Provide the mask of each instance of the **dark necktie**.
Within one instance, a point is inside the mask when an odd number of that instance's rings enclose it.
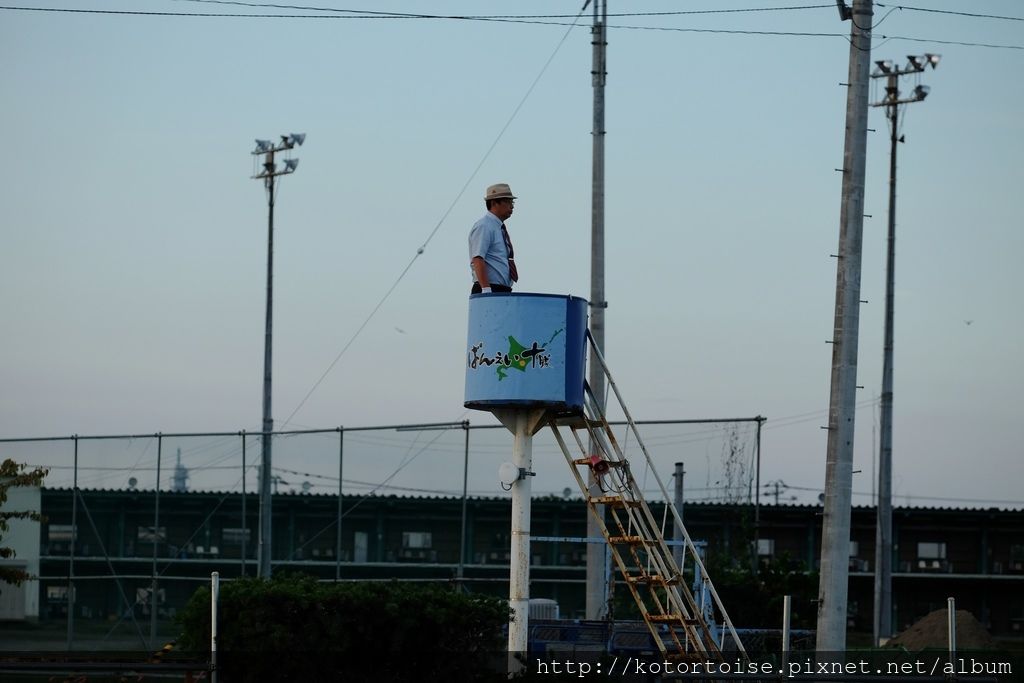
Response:
[[[502,233],[508,254],[509,271],[510,278],[512,282],[518,282],[518,273],[516,265],[514,261],[514,251],[513,246],[510,240],[508,232],[504,223],[502,223],[501,228]]]

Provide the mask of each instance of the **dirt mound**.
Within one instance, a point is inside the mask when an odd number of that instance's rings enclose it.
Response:
[[[909,651],[917,651],[929,648],[948,648],[948,610],[940,609],[929,614],[889,641],[888,647],[902,647]],[[976,650],[995,649],[995,644],[991,636],[976,618],[967,610],[956,610],[956,650]]]

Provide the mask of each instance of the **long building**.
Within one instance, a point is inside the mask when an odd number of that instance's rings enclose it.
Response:
[[[258,496],[216,492],[159,492],[148,490],[82,490],[74,512],[72,490],[43,488],[38,499],[46,521],[33,527],[39,543],[23,543],[18,560],[38,572],[39,580],[26,582],[20,590],[4,587],[0,619],[66,620],[70,585],[74,587],[74,620],[111,620],[130,615],[150,619],[152,575],[157,574],[156,603],[160,619],[172,617],[213,570],[226,579],[256,573]],[[508,498],[344,497],[290,493],[274,496],[273,562],[275,572],[297,570],[329,580],[401,580],[461,582],[470,590],[506,596],[508,587],[510,504]],[[905,507],[894,510],[894,626],[901,630],[956,596],[958,608],[970,610],[995,636],[1024,636],[1024,510]],[[737,505],[697,503],[686,505],[683,513],[690,536],[707,542],[709,554],[742,556],[736,549],[755,549],[758,563],[782,560],[790,573],[814,572],[820,552],[821,507],[804,505]],[[533,500],[531,596],[554,599],[562,617],[583,617],[586,544],[575,540],[585,535],[584,504],[579,498],[546,497]],[[849,617],[852,631],[870,631],[872,622],[875,508],[857,506],[852,512]],[[747,627],[779,627],[775,624],[736,624]]]

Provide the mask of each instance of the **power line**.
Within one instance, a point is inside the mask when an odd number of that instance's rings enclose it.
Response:
[[[989,503],[1013,505],[1024,505],[1024,500],[987,499],[981,498],[963,498],[944,496],[926,496],[903,492],[893,496],[914,499],[940,501],[972,503]],[[816,492],[820,492],[820,488],[789,485],[785,485],[785,488],[799,491]],[[874,496],[872,492],[852,491],[853,495],[868,496]]]
[[[128,10],[108,10],[65,8],[38,8],[19,6],[0,6],[0,10],[60,13],[108,15],[169,17],[206,18],[288,19],[394,19],[398,18],[419,19],[440,19],[540,25],[578,27],[577,23],[573,22],[481,17],[467,17],[431,15],[405,15],[391,16],[383,14],[370,15],[291,14],[241,13],[181,12]],[[609,25],[609,29],[638,30],[759,35],[834,37],[846,37],[838,33],[788,32],[684,28],[620,25]]]
[[[576,22],[574,22],[564,34],[534,80],[528,88],[497,135],[467,179],[447,209],[423,243],[389,289],[384,294],[370,313],[321,376],[314,384],[285,421],[285,427],[299,411],[366,327],[401,282],[428,245],[452,211],[508,129],[564,44]],[[583,14],[582,8],[576,19]]]
[[[1014,21],[1024,21],[1024,18],[1007,16],[964,12],[956,11],[914,7],[898,5],[888,5],[880,3],[874,3],[879,7],[892,7],[892,9],[904,10],[938,14],[950,15],[977,18],[981,18]]]
[[[413,455],[407,458],[386,478],[361,497],[352,505],[346,508],[340,519],[344,519],[346,517],[382,488],[396,488],[389,483],[395,477],[445,433],[439,430],[436,435]],[[295,557],[295,553],[302,550],[320,536],[337,524],[339,520],[333,520],[312,535],[309,539],[294,549],[289,557],[289,561]]]
[[[996,49],[1024,50],[1024,46],[982,43],[959,41],[928,39],[917,38],[904,36],[895,36],[879,35],[878,38],[882,39],[882,43],[892,40],[903,40],[911,42],[919,42],[946,45],[950,45]],[[882,44],[880,43],[874,46],[876,48]]]
[[[549,21],[553,19],[573,19],[575,15],[444,15],[390,12],[264,3],[250,3],[233,0],[184,0],[192,2],[260,8],[289,9],[316,12],[332,12],[336,14],[303,14],[220,12],[188,12],[149,10],[109,10],[86,8],[67,8],[12,6],[0,6],[2,10],[105,15],[170,17],[286,19],[354,19],[359,20],[384,19],[388,20],[407,19],[448,20],[564,26],[577,26],[575,22]],[[625,17],[651,17],[746,13],[776,11],[789,11],[826,8],[832,5],[809,5],[802,6],[659,12],[617,13],[608,16]],[[631,28],[651,28],[647,27],[626,27]],[[609,28],[619,28],[611,24]]]
[[[282,14],[248,13],[180,12],[127,10],[107,10],[91,9],[13,6],[0,6],[0,10],[34,12],[137,16],[204,18],[291,19],[421,19],[477,21],[504,23],[575,27],[579,24],[560,21],[479,16],[403,15],[390,15],[382,13],[362,15],[338,14]],[[848,41],[849,37],[842,33],[753,30],[668,27],[609,24],[608,29],[622,30],[760,36],[841,38]],[[880,43],[896,40],[995,49],[1024,50],[1024,46],[897,36],[879,35]],[[973,15],[968,13],[942,12],[942,13],[1019,21],[1024,19],[991,15]],[[765,8],[779,10],[811,9],[819,6]],[[736,12],[756,10],[736,9],[705,12]],[[902,9],[941,12],[941,11],[907,7]],[[191,0],[209,2],[213,0]]]
[[[338,8],[267,3],[245,2],[241,0],[180,0],[178,1],[253,7],[347,13],[355,15],[371,15],[371,18],[416,18],[476,20],[480,21],[508,19],[539,19],[578,18],[579,15],[554,14],[540,15],[435,15],[429,14],[346,9]],[[745,8],[679,11],[608,13],[608,17],[633,17],[694,15],[736,13],[754,13],[758,12],[834,8],[833,4],[760,8]]]
[[[557,14],[535,15],[436,15],[413,13],[389,12],[268,3],[245,2],[241,0],[180,0],[178,1],[239,6],[344,13],[367,16],[371,18],[416,18],[473,20],[552,19],[573,18],[574,15]],[[656,12],[631,12],[607,13],[607,17],[655,17],[774,12],[781,11],[795,11],[817,9],[834,9],[833,3],[824,5],[807,5],[758,8],[730,8],[706,10],[666,11]],[[906,10],[969,17],[1016,21],[1024,21],[1024,18],[933,9],[875,3],[878,7],[890,7],[890,12],[897,10]]]

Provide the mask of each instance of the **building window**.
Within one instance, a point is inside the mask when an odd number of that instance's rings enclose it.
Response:
[[[1024,545],[1018,544],[1010,545],[1009,556],[1009,571],[1017,573],[1024,572]]]
[[[919,542],[917,545],[917,569],[923,571],[951,571],[952,569],[946,558],[946,542]]]
[[[73,540],[76,535],[73,525],[51,524],[48,528],[48,542],[67,543]]]
[[[764,539],[762,538],[757,540],[757,552],[759,557],[770,557],[774,556],[775,550],[774,539]]]
[[[867,572],[869,568],[868,560],[859,558],[859,542],[854,540],[850,540],[849,561],[849,571],[856,572]]]
[[[46,597],[48,602],[66,602],[68,594],[68,586],[64,585],[49,585],[46,590]]]
[[[224,528],[222,531],[222,537],[224,545],[236,545],[240,546],[244,540],[247,545],[251,542],[251,530],[247,528],[246,529],[238,528]]]
[[[70,553],[72,544],[77,541],[77,529],[71,525],[55,524],[49,524],[47,532],[47,537],[45,546],[41,548],[42,554],[59,555]]]
[[[430,549],[432,546],[432,534],[429,532],[403,532],[402,545],[403,549]]]
[[[946,542],[919,542],[917,545],[917,555],[919,559],[934,560],[946,560]]]
[[[432,534],[429,532],[403,532],[402,539],[402,549],[397,558],[402,561],[436,561],[436,552],[432,550]]]

